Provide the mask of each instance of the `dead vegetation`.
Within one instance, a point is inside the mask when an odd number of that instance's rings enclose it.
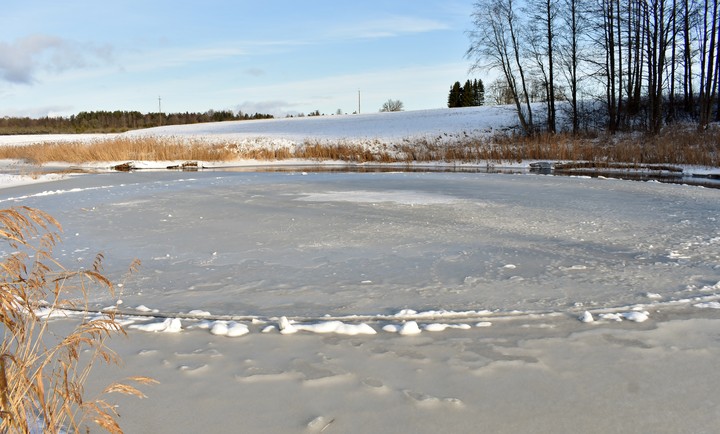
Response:
[[[0,158],[24,160],[32,164],[44,164],[54,162],[62,162],[74,164],[79,164],[91,162],[104,162],[132,160],[137,161],[164,161],[185,160],[208,161],[226,161],[237,158],[237,151],[233,147],[222,144],[211,144],[194,141],[184,141],[170,138],[166,139],[160,139],[149,137],[118,137],[110,139],[87,142],[52,142],[18,146],[6,146],[0,147]]]
[[[119,161],[193,161],[224,162],[246,159],[264,161],[299,159],[323,161],[331,160],[358,163],[488,162],[497,163],[529,160],[580,161],[643,164],[682,164],[720,167],[720,128],[711,128],[700,133],[695,127],[676,126],[657,135],[633,134],[588,134],[579,136],[570,134],[539,134],[530,137],[512,134],[502,134],[474,139],[466,134],[451,138],[444,136],[428,139],[407,139],[397,143],[384,143],[376,139],[360,143],[344,140],[333,142],[309,140],[297,145],[269,146],[238,141],[222,143],[204,141],[200,138],[187,140],[157,137],[122,137],[87,143],[54,143],[0,147],[0,159],[18,159],[34,164],[61,162],[76,164]]]
[[[84,392],[84,385],[95,362],[119,363],[118,356],[106,346],[106,340],[111,336],[125,333],[111,312],[100,318],[90,318],[87,314],[87,293],[92,289],[101,288],[112,293],[113,285],[102,273],[102,255],[98,255],[89,270],[67,271],[52,259],[53,248],[59,241],[60,224],[47,214],[35,209],[20,207],[0,211],[0,235],[10,250],[0,262],[0,319],[3,331],[3,340],[0,346],[0,432],[7,433],[43,432],[47,433],[88,432],[90,424],[95,424],[112,433],[121,433],[114,407],[102,397],[109,393],[120,393],[142,397],[142,393],[129,383],[148,384],[154,381],[145,377],[131,377],[128,382],[110,384],[99,398],[87,398]],[[69,334],[62,335],[50,330],[48,318],[61,313],[64,307],[84,311],[85,315]]]

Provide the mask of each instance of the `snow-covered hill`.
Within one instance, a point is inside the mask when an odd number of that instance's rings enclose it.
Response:
[[[469,136],[477,136],[514,127],[516,120],[511,109],[504,106],[489,106],[452,109],[440,109],[400,112],[351,115],[341,115],[211,123],[171,126],[132,131],[124,134],[132,136],[169,136],[195,138],[216,141],[258,141],[278,145],[299,144],[305,141],[342,141],[348,143],[365,143],[375,140],[390,144],[412,139],[438,139]]]

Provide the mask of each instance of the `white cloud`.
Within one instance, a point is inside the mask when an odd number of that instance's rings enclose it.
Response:
[[[258,77],[266,75],[267,72],[265,70],[258,68],[248,68],[244,70],[244,73],[251,76]]]
[[[40,71],[56,73],[72,69],[78,69],[93,65],[100,61],[104,63],[109,61],[112,56],[112,48],[108,46],[99,47],[88,44],[77,43],[49,35],[36,34],[19,39],[11,43],[0,42],[0,78],[11,83],[30,84],[36,82],[36,74]]]
[[[447,30],[449,26],[441,22],[435,20],[405,16],[392,16],[386,18],[366,21],[344,26],[335,30],[338,37],[351,38],[378,38],[393,37],[405,34],[411,34],[422,33],[440,30]]]
[[[7,109],[3,109],[2,115],[12,117],[28,117],[32,118],[53,117],[65,116],[68,111],[74,110],[74,107],[67,105],[53,105],[51,106],[45,106],[25,108]]]

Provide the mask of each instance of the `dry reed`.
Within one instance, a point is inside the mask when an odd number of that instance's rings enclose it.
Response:
[[[332,160],[359,163],[424,162],[495,162],[533,160],[581,161],[644,164],[687,164],[720,167],[720,129],[712,128],[702,132],[691,126],[676,125],[658,135],[650,135],[627,133],[612,135],[539,134],[529,137],[519,135],[505,134],[490,137],[472,138],[464,134],[451,139],[440,137],[433,139],[407,139],[398,144],[388,144],[377,141],[359,144],[346,141],[326,142],[307,140],[300,145],[270,147],[261,145],[252,146],[242,142],[217,143],[205,141],[201,138],[186,140],[156,137],[122,137],[87,143],[73,142],[0,147],[0,159],[20,159],[36,164],[59,162],[78,164],[93,162],[134,161],[229,161],[247,159],[266,161],[291,159]]]
[[[173,139],[161,139],[149,137],[120,137],[111,139],[88,142],[52,142],[29,145],[0,147],[0,158],[25,160],[33,164],[43,164],[51,162],[63,162],[77,164],[92,162],[104,162],[133,160],[156,161],[186,160],[207,161],[225,161],[237,158],[237,151],[231,147],[221,144],[209,144],[196,141],[184,141]]]
[[[92,422],[112,433],[121,433],[114,407],[101,397],[106,393],[117,392],[142,397],[142,392],[128,384],[111,384],[97,399],[87,399],[84,395],[84,384],[95,362],[119,363],[117,355],[105,345],[110,336],[125,333],[111,312],[99,319],[87,317],[87,294],[90,289],[100,287],[113,293],[113,285],[102,273],[102,255],[97,256],[90,269],[79,271],[66,271],[52,257],[53,248],[59,241],[60,223],[44,212],[26,207],[0,210],[0,235],[12,250],[0,262],[0,319],[4,331],[0,352],[0,432],[15,433],[40,432],[55,433],[89,431],[88,424]],[[86,312],[84,319],[67,335],[59,336],[50,331],[48,318],[62,312],[62,308],[74,308]],[[129,381],[139,384],[148,384],[154,381],[145,377],[131,377]]]

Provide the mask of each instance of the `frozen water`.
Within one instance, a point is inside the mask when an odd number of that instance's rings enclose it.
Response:
[[[488,432],[568,432],[580,426],[588,432],[620,432],[631,426],[642,432],[710,432],[717,422],[717,329],[720,225],[717,215],[718,191],[686,186],[590,179],[455,173],[386,173],[382,174],[193,172],[144,172],[86,176],[2,190],[1,206],[26,205],[46,210],[64,225],[64,241],[55,252],[62,264],[86,266],[97,252],[105,253],[105,269],[118,286],[123,304],[99,295],[92,303],[133,312],[130,338],[111,341],[126,363],[120,375],[101,364],[96,375],[102,380],[141,374],[161,380],[146,402],[119,398],[126,432],[222,432],[241,425],[247,432],[393,432],[476,432],[479,425]],[[123,282],[126,267],[135,258],[142,260],[141,272]]]
[[[27,205],[46,210],[64,224],[65,238],[59,253],[63,262],[84,264],[97,252],[105,252],[107,271],[117,282],[135,257],[142,261],[141,272],[120,288],[125,305],[142,306],[167,312],[186,312],[199,309],[217,315],[299,316],[304,317],[392,314],[403,309],[460,311],[523,312],[565,311],[580,306],[585,310],[687,298],[690,288],[711,288],[719,279],[717,244],[720,224],[715,218],[718,191],[692,187],[592,179],[480,174],[438,173],[314,174],[202,172],[190,174],[154,172],[87,176],[56,181],[50,190],[40,185],[4,189],[0,206]]]

